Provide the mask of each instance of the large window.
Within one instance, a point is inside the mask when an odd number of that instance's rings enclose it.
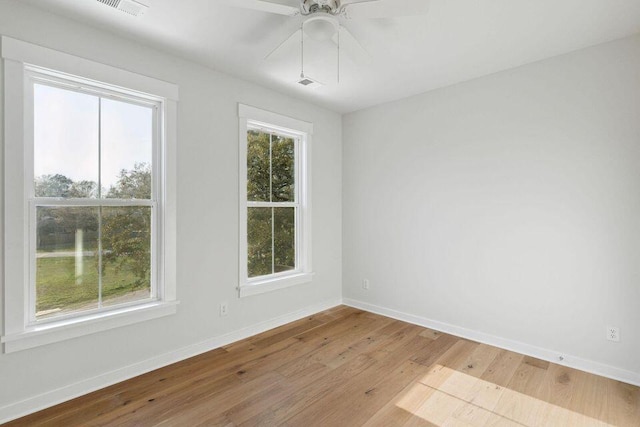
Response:
[[[251,107],[240,105],[241,130],[240,145],[241,178],[240,189],[241,204],[240,231],[241,246],[240,291],[241,296],[249,295],[305,282],[310,281],[310,227],[309,162],[310,124]]]
[[[68,88],[69,79],[62,79],[30,69],[28,75],[28,109],[33,113],[33,164],[32,187],[28,189],[32,222],[29,232],[34,246],[30,251],[33,272],[30,290],[30,323],[154,299],[158,293],[153,266],[158,248],[153,245],[151,236],[156,234],[157,213],[158,169],[153,163],[154,148],[159,144],[156,128],[160,104],[147,100],[121,96],[93,88]]]
[[[89,320],[95,331],[139,320],[144,320],[173,312],[175,303],[173,248],[167,246],[167,237],[173,240],[175,215],[167,206],[166,183],[172,181],[173,165],[166,162],[166,152],[175,137],[168,124],[175,121],[175,100],[141,91],[135,87],[159,86],[171,92],[172,85],[158,84],[152,79],[119,71],[119,81],[109,81],[110,67],[75,58],[73,72],[28,64],[24,54],[32,60],[53,55],[64,68],[67,55],[32,46],[10,39],[3,39],[5,62],[5,89],[7,101],[19,121],[9,120],[6,142],[8,149],[5,169],[15,171],[6,181],[7,224],[11,224],[5,247],[8,256],[20,259],[23,267],[12,265],[6,272],[6,306],[7,332],[2,339],[8,352],[87,333],[81,326]],[[108,77],[106,81],[94,80],[93,75]],[[134,88],[127,88],[121,83],[130,83]],[[14,244],[21,236],[22,242]]]

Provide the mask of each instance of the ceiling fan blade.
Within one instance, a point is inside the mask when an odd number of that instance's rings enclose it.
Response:
[[[287,46],[287,47],[296,46],[300,46],[302,34],[302,30],[298,29],[288,37],[263,58],[267,60],[272,57],[278,52]]]
[[[343,26],[340,26],[339,35],[339,45],[340,51],[345,53],[355,64],[365,64],[370,62],[372,58],[368,51],[364,48],[348,29]],[[338,42],[338,38],[334,36],[334,42]]]
[[[427,15],[430,4],[430,0],[379,0],[377,1],[368,1],[345,4],[343,13],[346,19],[361,19],[388,18],[421,15]]]
[[[292,16],[300,14],[300,10],[299,6],[293,6],[291,1],[285,2],[281,2],[270,0],[222,0],[223,4],[228,6],[253,10],[283,15]]]

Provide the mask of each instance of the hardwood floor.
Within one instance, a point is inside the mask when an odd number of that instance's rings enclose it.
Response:
[[[341,306],[112,386],[14,421],[8,426],[98,426],[102,425],[171,426],[361,426],[640,426],[640,388],[554,364],[348,307]]]

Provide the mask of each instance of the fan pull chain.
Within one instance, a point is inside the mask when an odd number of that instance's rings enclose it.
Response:
[[[340,27],[338,24],[337,35],[337,41],[338,39],[337,48],[337,82],[339,85],[340,81],[340,45],[341,41],[340,40]]]
[[[301,25],[301,74],[301,79],[305,79],[304,72],[304,21]]]

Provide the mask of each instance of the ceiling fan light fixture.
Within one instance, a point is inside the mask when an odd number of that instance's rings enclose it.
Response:
[[[324,14],[316,13],[304,21],[303,26],[303,31],[311,38],[318,41],[325,41],[331,39],[338,30],[339,26],[338,20],[334,17],[328,14]]]

